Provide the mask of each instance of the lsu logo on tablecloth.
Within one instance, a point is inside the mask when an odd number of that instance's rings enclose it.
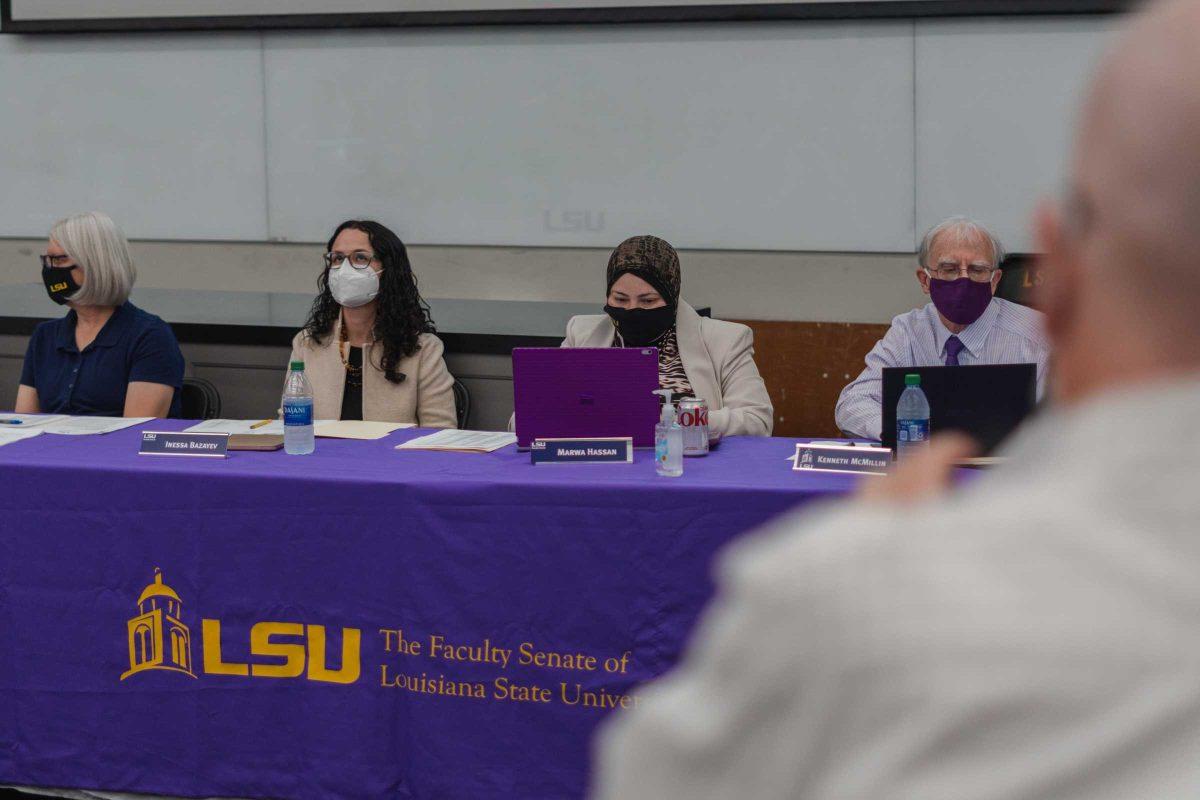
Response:
[[[153,582],[144,589],[138,600],[138,613],[127,622],[129,668],[119,679],[124,680],[134,674],[149,670],[165,670],[179,672],[195,679],[192,662],[190,629],[182,621],[182,601],[176,592],[163,582],[161,570],[155,567]]]
[[[208,675],[239,676],[270,678],[305,678],[312,681],[340,684],[355,683],[361,675],[361,630],[356,628],[342,628],[340,667],[332,669],[327,659],[327,634],[325,626],[281,621],[256,622],[249,630],[249,657],[244,661],[225,660],[222,649],[222,622],[218,619],[203,618],[201,622],[202,673]],[[178,594],[163,582],[161,570],[155,567],[154,579],[139,596],[136,615],[127,622],[128,653],[130,668],[119,677],[123,681],[137,673],[152,670],[166,670],[197,678],[192,658],[191,632],[183,620],[183,604]]]

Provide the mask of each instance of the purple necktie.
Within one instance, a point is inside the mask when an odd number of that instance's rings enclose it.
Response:
[[[957,336],[950,336],[945,343],[945,350],[946,354],[945,363],[946,366],[959,366],[958,354],[966,347]]]

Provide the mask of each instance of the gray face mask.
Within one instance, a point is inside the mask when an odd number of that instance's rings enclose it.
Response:
[[[375,299],[379,293],[380,287],[379,273],[369,268],[360,270],[353,267],[348,258],[338,265],[330,267],[328,273],[328,284],[333,297],[341,306],[352,308],[363,306]]]

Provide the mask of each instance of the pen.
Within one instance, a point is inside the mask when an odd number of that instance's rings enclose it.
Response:
[[[265,419],[250,426],[250,430],[254,430],[269,424],[275,421],[274,419]]]
[[[23,424],[23,420],[17,419],[0,419],[0,424],[18,425]]]

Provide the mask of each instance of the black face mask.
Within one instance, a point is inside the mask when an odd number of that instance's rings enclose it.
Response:
[[[627,309],[605,305],[604,310],[612,318],[623,341],[628,346],[647,346],[653,344],[675,325],[676,310],[668,305],[650,309]]]
[[[43,282],[51,300],[60,305],[66,304],[68,298],[81,288],[72,275],[73,267],[55,267],[43,266],[42,271]]]

